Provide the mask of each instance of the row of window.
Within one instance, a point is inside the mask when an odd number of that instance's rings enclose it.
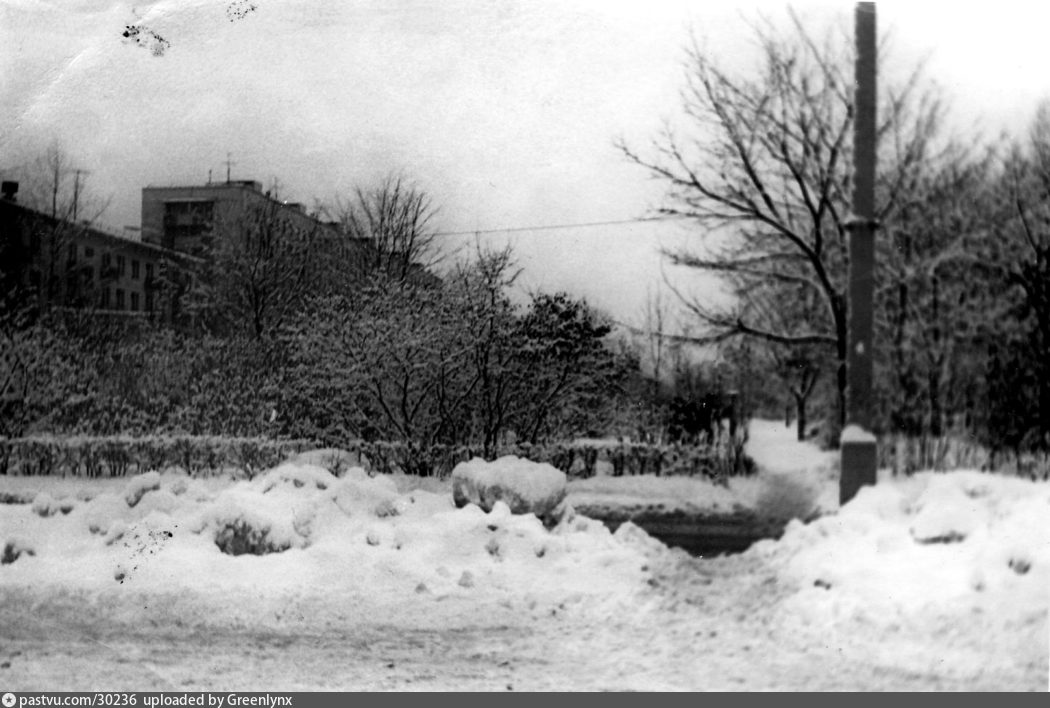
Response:
[[[133,291],[127,294],[124,289],[118,288],[112,289],[112,300],[111,297],[111,288],[102,288],[100,302],[100,309],[128,310],[134,312],[140,311],[140,293]],[[154,300],[152,292],[146,292],[144,296],[144,311],[151,312],[154,308]]]
[[[117,275],[123,277],[126,272],[126,260],[124,255],[116,255],[115,259],[116,265]],[[140,278],[140,261],[136,259],[131,259],[131,278],[136,280]],[[113,263],[112,257],[110,253],[102,253],[102,269],[105,270],[110,268]],[[71,264],[76,262],[78,248],[76,244],[69,244],[69,261]],[[153,278],[154,268],[152,263],[145,263],[145,275],[147,279]],[[89,246],[84,246],[84,257],[90,259],[94,257],[94,249]]]
[[[128,310],[134,312],[142,310],[149,312],[154,311],[154,292],[147,290],[144,294],[134,291],[128,292],[121,288],[103,287],[100,292],[99,304],[101,309]],[[78,281],[78,272],[68,272],[66,282],[66,291],[68,297],[76,297],[81,290],[81,281]],[[32,287],[39,288],[41,284],[41,273],[35,269],[29,272],[29,282]],[[90,282],[92,274],[90,268],[79,272],[86,282]],[[140,308],[140,304],[145,306]]]

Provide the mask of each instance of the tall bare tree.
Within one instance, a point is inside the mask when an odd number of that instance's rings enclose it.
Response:
[[[368,245],[371,269],[401,282],[420,270],[434,267],[442,259],[433,222],[438,210],[428,194],[401,175],[389,175],[370,189],[357,188],[350,200],[338,206],[339,219],[346,234],[353,239],[363,241]]]
[[[673,263],[698,269],[721,278],[738,298],[725,306],[682,296],[683,301],[707,328],[697,340],[715,343],[742,335],[782,346],[816,346],[830,351],[836,360],[840,424],[845,416],[847,332],[846,276],[854,100],[851,75],[852,51],[848,34],[830,32],[820,41],[794,11],[788,28],[782,30],[766,19],[752,26],[760,53],[760,63],[750,75],[733,75],[694,39],[688,48],[682,106],[688,130],[666,127],[646,153],[620,141],[618,147],[626,157],[668,185],[667,201],[659,213],[693,218],[703,230],[701,247],[666,251]],[[893,213],[908,175],[920,166],[932,147],[942,110],[936,95],[925,88],[919,71],[900,86],[883,91],[878,129],[882,162],[878,216],[883,222]],[[814,295],[820,306],[800,329],[762,315],[777,312],[785,290],[801,288]]]

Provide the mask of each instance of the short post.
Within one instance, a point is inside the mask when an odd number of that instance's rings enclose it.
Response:
[[[855,11],[856,62],[855,67],[856,91],[855,95],[853,216],[848,225],[849,233],[847,394],[847,425],[841,437],[840,503],[847,503],[864,485],[876,483],[877,453],[876,440],[871,431],[872,416],[873,346],[874,237],[876,226],[874,211],[874,190],[876,159],[876,126],[877,104],[876,77],[876,11],[874,2],[858,2]]]

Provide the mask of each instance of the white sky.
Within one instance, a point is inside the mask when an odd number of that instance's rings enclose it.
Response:
[[[392,170],[402,170],[432,194],[441,208],[439,227],[450,231],[623,220],[642,216],[660,201],[662,188],[618,155],[611,143],[619,134],[642,146],[676,110],[683,45],[691,25],[731,62],[743,68],[750,59],[745,21],[760,8],[777,18],[784,16],[784,3],[659,0],[363,1],[251,0],[257,9],[232,22],[226,10],[250,3],[221,0],[142,2],[0,0],[0,168],[22,166],[56,139],[89,176],[88,188],[112,201],[101,221],[117,227],[138,224],[140,191],[145,184],[200,183],[223,175],[227,151],[233,154],[235,178],[278,179],[286,199],[327,202]],[[891,28],[901,64],[929,55],[929,75],[945,87],[961,127],[980,119],[987,133],[1024,128],[1040,99],[1049,95],[1050,45],[1044,40],[1050,9],[1031,2],[950,2],[878,1],[879,29]],[[515,233],[512,238],[527,287],[570,290],[624,319],[638,321],[648,290],[660,284],[658,246],[696,235],[680,224],[645,224]],[[848,28],[854,3],[801,1],[795,6],[816,23],[838,17]],[[121,38],[124,26],[141,23],[171,43],[162,57]],[[678,276],[678,283],[703,287],[694,275]],[[499,246],[507,237],[488,234],[484,241]]]

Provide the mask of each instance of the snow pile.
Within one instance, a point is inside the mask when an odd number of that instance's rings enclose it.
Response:
[[[780,614],[796,626],[817,632],[852,627],[854,632],[881,637],[892,647],[892,636],[906,630],[940,637],[936,643],[942,653],[961,643],[969,647],[974,672],[989,658],[1021,653],[1016,659],[1045,666],[1047,659],[1047,619],[1050,601],[1050,485],[968,471],[944,474],[928,473],[864,488],[838,512],[808,524],[792,521],[779,541],[761,541],[748,552],[773,565],[781,581],[798,589],[785,600]],[[921,664],[932,660],[928,648],[910,656]]]
[[[74,505],[72,501],[66,500],[58,501],[51,497],[51,495],[45,492],[40,492],[34,499],[31,507],[34,513],[46,518],[61,513],[69,513],[72,509]]]
[[[519,649],[533,656],[586,656],[587,666],[616,666],[610,673],[664,676],[662,687],[711,688],[724,670],[750,677],[743,687],[842,688],[858,666],[867,671],[864,687],[920,686],[1028,687],[1047,676],[1050,595],[1050,484],[969,471],[886,479],[809,523],[791,521],[781,539],[762,541],[743,554],[707,560],[671,551],[629,521],[612,533],[596,520],[568,513],[550,530],[533,514],[516,514],[501,500],[488,513],[473,503],[457,509],[448,485],[436,492],[352,467],[339,478],[324,467],[298,460],[246,481],[197,480],[168,474],[123,480],[78,481],[0,479],[0,491],[37,492],[34,504],[0,504],[0,596],[7,602],[58,607],[73,601],[104,621],[261,629],[307,626],[309,637],[333,625],[351,633],[360,625],[408,628],[524,627]],[[755,502],[801,509],[826,491],[837,493],[831,457],[771,426],[754,437],[775,451],[753,450],[775,464],[752,480]],[[657,494],[659,485],[699,480],[605,480]],[[511,463],[475,463],[472,468],[489,475]],[[753,666],[773,666],[768,677]],[[621,685],[609,677],[594,685]]]
[[[134,477],[125,490],[125,501],[129,507],[135,507],[146,493],[160,489],[160,476],[157,472],[153,471]]]
[[[502,457],[491,463],[479,458],[457,465],[452,473],[453,497],[457,507],[472,503],[490,511],[496,502],[503,501],[515,514],[532,513],[540,517],[550,514],[565,497],[567,479],[564,473],[548,464],[534,462],[511,455]]]
[[[626,526],[614,535],[598,521],[567,516],[559,526],[548,530],[534,514],[512,514],[506,502],[497,500],[488,514],[473,503],[457,510],[448,491],[438,494],[419,489],[401,494],[393,479],[352,467],[340,479],[317,465],[298,462],[284,464],[249,481],[228,482],[222,490],[174,475],[146,475],[125,481],[124,488],[108,488],[75,505],[67,515],[41,516],[28,505],[0,505],[0,543],[11,540],[13,549],[32,548],[36,555],[23,554],[0,574],[0,587],[30,587],[47,594],[49,587],[111,593],[117,586],[147,593],[191,593],[202,597],[200,613],[212,597],[230,613],[247,611],[225,602],[235,597],[271,598],[310,597],[335,608],[352,595],[417,606],[422,600],[514,598],[529,605],[595,596],[619,605],[646,588],[644,567],[656,555],[670,552],[639,529]],[[527,463],[506,461],[489,465],[500,476]],[[525,488],[537,494],[549,493],[549,483]],[[472,467],[485,477],[483,464]]]

